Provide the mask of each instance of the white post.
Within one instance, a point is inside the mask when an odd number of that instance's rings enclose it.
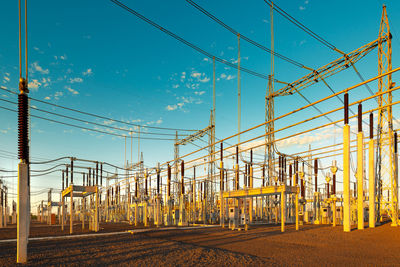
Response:
[[[18,205],[17,210],[18,214],[17,225],[17,263],[27,263],[27,254],[28,236],[29,232],[28,230],[30,218],[29,213],[29,202],[28,179],[28,166],[25,162],[18,163]]]

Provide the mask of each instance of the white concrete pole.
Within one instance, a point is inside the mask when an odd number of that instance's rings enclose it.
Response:
[[[29,202],[28,198],[29,194],[28,189],[28,175],[29,177],[28,165],[24,162],[18,163],[18,205],[17,210],[18,214],[17,225],[17,263],[27,263],[27,254],[28,236],[29,234],[28,229],[30,217],[29,214],[29,208],[28,206]]]

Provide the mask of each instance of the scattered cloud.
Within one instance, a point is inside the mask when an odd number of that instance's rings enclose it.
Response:
[[[175,89],[179,87],[179,84],[176,84],[171,86]]]
[[[59,100],[60,97],[63,96],[63,92],[58,91],[58,93],[57,91],[54,95],[54,99],[56,100]]]
[[[304,10],[307,8],[305,6],[309,4],[309,0],[305,0],[304,3],[304,5],[300,6],[299,5],[299,10],[303,11]]]
[[[231,80],[235,78],[237,76],[233,75],[227,75],[224,73],[223,72],[220,76],[220,79],[227,80]]]
[[[66,89],[74,95],[80,94],[79,93],[79,92],[75,90],[68,86],[65,86]]]
[[[176,110],[178,106],[174,104],[175,105],[168,105],[166,106],[166,110],[171,111]]]
[[[230,50],[234,50],[235,48],[231,46],[228,46],[227,49]]]
[[[195,94],[200,96],[204,94],[206,92],[204,91],[196,91]]]
[[[200,77],[199,82],[205,83],[210,81],[210,78],[206,77],[202,78],[201,79]]]
[[[43,85],[43,87],[48,87],[51,82],[51,79],[49,78],[43,78],[42,77],[41,82]]]
[[[92,70],[93,69],[89,68],[87,70],[83,72],[84,77],[85,76],[89,76],[93,74]]]
[[[202,74],[198,72],[192,72],[191,75],[191,77],[196,78],[201,77]]]
[[[34,90],[32,91],[37,91],[39,87],[40,86],[43,84],[36,79],[32,79],[32,81],[28,83],[28,88]]]
[[[49,70],[48,69],[44,69],[37,63],[39,62],[35,62],[30,65],[32,66],[34,71],[40,72],[42,74],[49,74]]]
[[[83,81],[83,79],[81,78],[78,77],[74,78],[70,78],[69,82],[72,83],[82,83]]]
[[[269,21],[265,19],[264,19],[261,21],[267,24],[269,23]]]

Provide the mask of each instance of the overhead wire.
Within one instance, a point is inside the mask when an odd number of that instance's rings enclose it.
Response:
[[[125,131],[131,133],[137,133],[139,132],[133,130],[117,127],[112,126],[89,121],[76,118],[69,116],[38,108],[34,106],[30,105],[31,108],[40,112],[46,113],[57,116],[69,119],[74,120],[85,123],[103,127],[112,129],[116,130]],[[176,136],[176,134],[164,133],[145,132],[141,132],[142,134],[159,135]],[[18,104],[17,102],[9,101],[11,100],[1,99],[0,97],[0,101],[1,101],[13,104]],[[180,134],[179,136],[186,136],[188,135],[184,135]],[[138,137],[131,137],[134,138],[140,138]]]
[[[274,9],[276,11],[281,15],[287,19],[299,28],[327,47],[341,54],[345,55],[345,53],[336,48],[334,45],[314,32],[299,21],[289,14],[284,10],[278,6],[274,1],[273,5],[271,0],[264,0],[264,2]]]
[[[32,97],[27,97],[30,99],[34,101],[53,106],[64,109],[82,114],[99,118],[124,124],[142,128],[149,128],[162,130],[181,131],[199,131],[195,129],[188,129],[172,128],[155,126],[141,125],[128,122],[99,115],[83,111],[68,107],[57,104],[52,103],[34,98]],[[14,94],[18,95],[19,94],[9,89],[2,86],[0,86],[0,89],[11,93]]]
[[[217,61],[233,68],[238,69],[238,65],[221,58],[213,55],[190,42],[177,35],[144,16],[136,11],[117,0],[109,0],[119,6],[125,10],[158,29],[170,36],[186,45],[202,54],[211,59],[215,59]],[[257,77],[269,80],[272,78],[268,75],[262,74],[258,72],[240,66],[240,70]],[[274,79],[274,81],[283,84],[288,84],[288,83]]]
[[[306,69],[312,71],[313,69],[306,66],[294,60],[276,52],[259,43],[240,33],[234,29],[223,22],[205,9],[193,1],[191,0],[186,0],[188,3],[213,20],[232,33],[236,36],[240,35],[240,38],[257,47],[269,53],[273,53],[273,55],[298,67]]]
[[[35,115],[29,115],[32,117],[38,118],[44,120],[60,124],[76,128],[78,128],[89,131],[97,132],[99,133],[111,135],[119,137],[124,137],[127,135],[124,135],[108,132],[96,129],[89,128],[73,124],[63,122],[47,118],[42,117]],[[174,139],[146,137],[139,137],[141,138],[139,139],[150,140],[169,141],[174,140]],[[17,112],[17,111],[12,109],[1,106],[0,107],[2,109],[7,110],[13,112]],[[138,137],[131,137],[137,139]]]

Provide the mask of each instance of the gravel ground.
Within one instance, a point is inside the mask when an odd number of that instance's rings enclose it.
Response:
[[[400,228],[386,224],[374,229],[354,230],[350,233],[343,233],[342,227],[320,226],[309,225],[301,226],[300,231],[295,231],[294,226],[288,225],[286,233],[280,233],[280,226],[259,226],[253,227],[246,232],[217,228],[181,230],[155,231],[137,234],[125,234],[109,236],[80,238],[60,240],[33,241],[29,242],[29,266],[41,266],[45,265],[64,266],[86,266],[90,265],[103,266],[206,266],[212,265],[217,266],[280,266],[284,265],[309,266],[329,266],[333,265],[348,266],[400,266]],[[0,266],[15,266],[16,242],[12,243],[0,243]],[[127,225],[104,225],[102,232],[120,230]],[[35,227],[46,229],[51,227]]]

